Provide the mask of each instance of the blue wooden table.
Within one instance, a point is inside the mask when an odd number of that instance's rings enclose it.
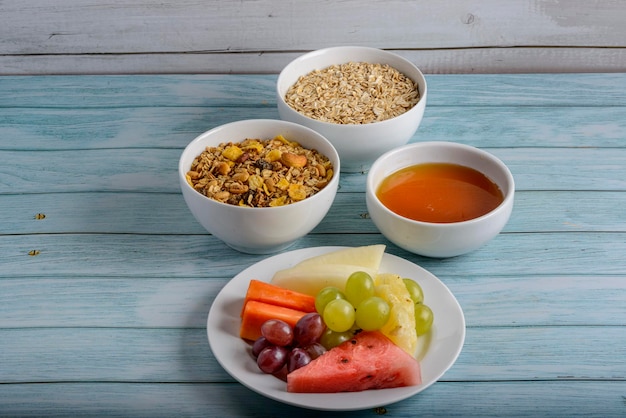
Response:
[[[275,75],[177,75],[168,76],[58,76],[0,77],[0,416],[296,416],[318,416],[319,412],[291,407],[263,397],[234,381],[218,364],[207,345],[206,320],[213,299],[232,276],[265,257],[236,253],[205,232],[187,211],[178,187],[177,162],[183,147],[199,133],[226,122],[249,118],[277,118],[274,94]],[[414,416],[626,416],[626,74],[539,74],[531,75],[428,75],[429,99],[423,122],[413,140],[457,141],[486,149],[501,158],[512,170],[518,188],[513,216],[502,234],[477,252],[442,261],[409,254],[386,241],[368,218],[364,198],[365,174],[342,174],[338,196],[325,221],[291,249],[331,245],[387,244],[387,251],[420,265],[439,277],[459,299],[467,321],[466,345],[456,363],[438,382],[420,394],[395,404],[340,415],[405,417]]]

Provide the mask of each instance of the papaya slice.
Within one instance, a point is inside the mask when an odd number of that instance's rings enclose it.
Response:
[[[301,317],[307,314],[308,312],[301,311],[254,300],[249,300],[244,306],[241,320],[240,333],[241,338],[253,341],[257,339],[261,336],[261,327],[266,320],[273,319],[279,319],[284,321],[293,327]]]
[[[265,282],[254,279],[250,281],[244,301],[244,308],[248,301],[253,300],[309,313],[315,311],[315,297],[313,296],[294,291]],[[243,317],[243,307],[241,314]]]

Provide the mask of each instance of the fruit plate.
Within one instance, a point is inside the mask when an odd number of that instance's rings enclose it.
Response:
[[[465,337],[465,319],[460,305],[447,286],[428,271],[402,258],[384,253],[379,272],[393,273],[416,280],[422,287],[426,304],[433,310],[435,319],[430,333],[421,339],[418,354],[421,366],[422,384],[416,386],[345,393],[319,394],[290,393],[286,391],[286,383],[276,377],[262,373],[258,368],[250,352],[250,345],[239,337],[240,316],[243,301],[250,280],[255,279],[269,282],[277,270],[291,267],[304,259],[346,247],[315,247],[292,251],[269,257],[245,269],[226,284],[214,300],[207,319],[207,334],[210,347],[219,364],[236,380],[253,391],[277,401],[300,407],[319,410],[337,411],[360,410],[383,406],[406,399],[424,390],[435,382],[453,365],[461,351]]]

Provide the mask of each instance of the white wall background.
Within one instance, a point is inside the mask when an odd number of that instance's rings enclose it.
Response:
[[[261,0],[143,0],[0,0],[0,74],[121,74],[144,73],[276,73],[293,58],[309,50],[338,45],[363,45],[392,50],[412,60],[426,73],[555,72],[626,72],[626,0]]]

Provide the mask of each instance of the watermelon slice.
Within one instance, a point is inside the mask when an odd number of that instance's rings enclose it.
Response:
[[[359,333],[353,338],[328,351],[307,365],[292,372],[287,375],[287,391],[298,393],[324,393],[353,392],[373,389],[390,388],[415,385],[421,384],[421,374],[419,362],[378,331]]]

